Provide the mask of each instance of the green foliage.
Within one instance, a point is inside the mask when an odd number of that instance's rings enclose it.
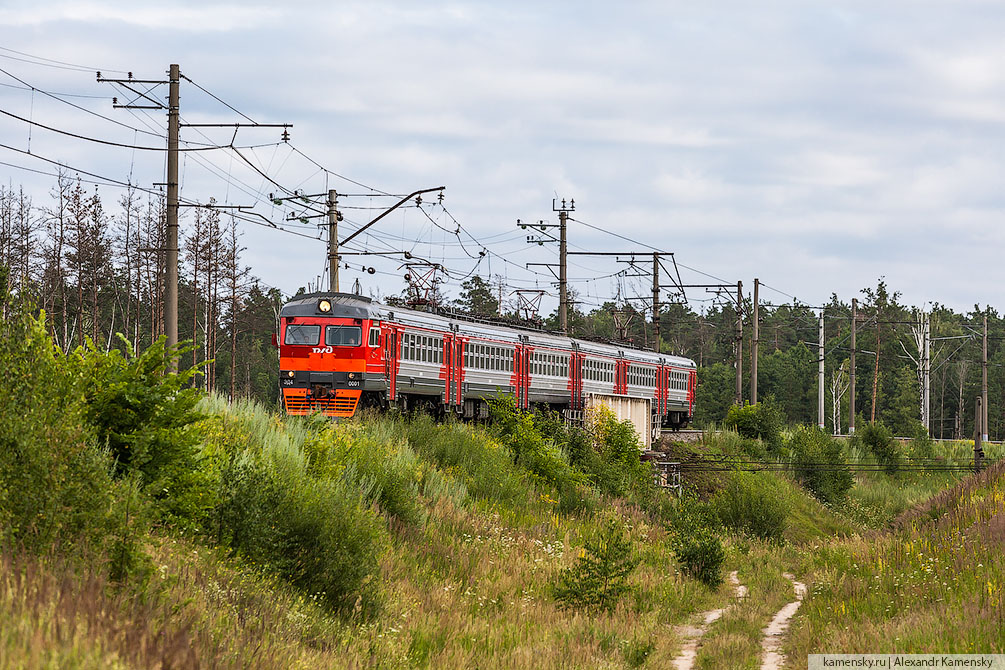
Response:
[[[725,487],[711,501],[712,508],[723,525],[755,537],[776,541],[781,540],[786,527],[786,509],[783,499],[772,485],[770,480],[758,474],[741,472],[731,472]]]
[[[642,667],[655,649],[655,645],[651,639],[636,639],[630,641],[626,640],[622,642],[622,654],[626,664],[631,668],[635,668]]]
[[[617,519],[609,518],[598,533],[587,541],[575,564],[560,574],[559,580],[552,590],[555,598],[562,606],[598,611],[612,611],[623,596],[629,592],[628,578],[640,560],[633,555],[633,547]]]
[[[796,475],[800,482],[821,501],[834,504],[844,500],[854,483],[842,446],[838,441],[825,434],[817,427],[800,427],[793,432],[788,444],[793,459]]]
[[[469,426],[458,423],[448,423],[439,426],[428,416],[420,415],[411,419],[403,428],[409,444],[419,454],[462,480],[469,495],[475,499],[497,502],[511,508],[521,508],[528,505],[528,494],[523,472],[514,463],[509,451],[497,442]]]
[[[78,349],[70,360],[79,379],[85,419],[94,429],[100,444],[107,445],[120,473],[139,472],[143,484],[161,498],[175,496],[174,486],[184,487],[196,484],[188,476],[196,467],[196,445],[200,436],[193,426],[202,416],[194,409],[201,395],[200,391],[186,387],[196,371],[191,369],[172,374],[171,365],[186,349],[170,350],[163,336],[146,350],[136,355],[123,354],[120,350],[100,351],[89,340],[87,348]],[[132,344],[120,336],[128,352],[133,350]]]
[[[533,415],[517,409],[512,396],[502,396],[489,401],[493,431],[511,452],[514,462],[525,468],[533,475],[556,489],[559,496],[559,510],[565,512],[575,512],[589,509],[594,505],[586,486],[588,480],[584,474],[571,466],[566,455],[554,441],[546,438],[536,426]]]
[[[661,510],[663,519],[671,530],[673,552],[683,572],[709,586],[714,588],[722,583],[722,565],[725,559],[725,554],[720,538],[718,519],[712,507],[707,503],[699,500],[691,493],[686,493],[668,508]]]
[[[784,422],[784,418],[779,408],[769,399],[752,405],[747,404],[742,407],[734,405],[729,409],[724,422],[724,426],[735,429],[742,436],[749,439],[759,439],[768,445],[769,451],[777,451],[781,444],[781,430]]]
[[[875,457],[880,464],[884,466],[887,473],[892,475],[899,469],[901,458],[900,450],[889,429],[879,422],[870,422],[864,426],[858,436],[862,443]]]
[[[920,421],[916,420],[909,423],[909,430],[905,433],[911,437],[910,450],[910,454],[912,458],[923,459],[931,459],[935,457],[935,442],[930,436],[928,431]]]
[[[721,541],[710,528],[699,528],[692,534],[683,535],[679,536],[674,547],[674,553],[684,572],[692,577],[713,588],[718,587],[722,582],[722,565],[726,556]]]
[[[422,480],[422,467],[415,453],[405,441],[387,430],[372,418],[366,422],[324,423],[305,444],[309,472],[315,477],[327,478],[340,477],[362,489],[370,490],[370,500],[378,504],[381,511],[409,525],[420,525],[424,520],[424,512],[419,500],[419,487]]]
[[[271,570],[337,612],[372,614],[378,603],[375,578],[383,539],[382,525],[376,512],[370,506],[377,483],[347,467],[346,472],[311,475],[303,449],[304,431],[284,430],[280,423],[262,425],[254,414],[226,423],[227,431],[237,431],[237,438],[221,433],[210,434],[222,447],[246,445],[239,450],[232,451],[221,470],[219,504],[215,514],[218,541],[255,564]]]
[[[499,304],[497,297],[493,293],[491,286],[483,278],[476,274],[461,283],[461,292],[456,304],[462,309],[478,316],[489,317],[497,315]]]

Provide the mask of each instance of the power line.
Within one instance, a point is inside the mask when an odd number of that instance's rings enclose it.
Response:
[[[0,57],[16,60],[36,65],[79,71],[92,72],[101,70],[123,74],[128,74],[127,71],[117,70],[106,68],[95,68],[47,58],[38,56],[4,47],[0,47],[0,51],[17,54],[33,60],[24,60],[1,54]]]
[[[166,152],[169,150],[164,147],[152,147],[131,145],[85,136],[49,126],[17,115],[5,110],[0,109],[0,113],[36,127],[38,127],[59,134],[99,144],[137,150],[161,152]],[[227,148],[227,145],[215,146],[180,148],[176,151],[183,152],[191,152],[217,150]]]

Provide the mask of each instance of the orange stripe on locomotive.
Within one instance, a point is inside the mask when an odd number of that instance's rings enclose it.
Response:
[[[315,301],[316,309],[285,310],[280,320],[280,383],[283,405],[288,414],[303,415],[318,412],[331,417],[350,417],[357,411],[368,378],[384,378],[383,337],[379,335],[379,322],[360,316],[347,315],[334,300],[323,299]],[[305,307],[308,301],[301,301],[300,306]]]

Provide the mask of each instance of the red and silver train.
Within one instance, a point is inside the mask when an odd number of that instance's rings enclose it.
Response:
[[[322,413],[334,417],[351,417],[359,407],[397,405],[406,410],[424,406],[470,418],[487,416],[486,400],[502,393],[513,394],[520,408],[542,405],[573,414],[583,409],[592,395],[648,399],[654,425],[676,430],[685,427],[692,418],[696,384],[696,365],[690,359],[581,340],[533,330],[466,320],[456,317],[379,304],[361,296],[339,293],[318,293],[298,297],[283,306],[279,317],[280,382],[283,404],[288,414]]]

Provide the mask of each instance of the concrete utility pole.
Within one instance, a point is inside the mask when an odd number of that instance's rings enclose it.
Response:
[[[575,199],[567,201],[563,197],[560,208],[557,204],[557,200],[553,200],[553,210],[559,213],[559,224],[546,224],[543,220],[533,224],[524,223],[518,218],[517,223],[521,229],[529,229],[539,228],[547,237],[535,237],[528,235],[526,241],[540,245],[557,241],[559,245],[559,271],[557,276],[559,288],[559,323],[562,333],[568,333],[568,301],[567,278],[567,224],[570,212],[575,210]],[[554,277],[554,263],[527,263],[525,267],[543,266],[548,268]],[[558,240],[546,230],[556,226],[560,229]]]
[[[736,324],[736,385],[735,402],[738,406],[742,406],[743,402],[742,395],[742,354],[743,332],[742,299],[742,281],[737,281]]]
[[[334,292],[339,292],[339,268],[338,245],[338,226],[337,191],[331,188],[328,192],[329,245],[329,268],[330,290]]]
[[[987,348],[988,340],[987,307],[983,319],[982,369],[982,395],[981,393],[982,404],[980,417],[982,422],[981,427],[982,438],[985,442],[989,439],[988,428],[988,361]]]
[[[974,467],[975,471],[981,470],[983,466],[984,451],[982,441],[983,434],[982,417],[983,415],[982,400],[979,395],[976,399],[975,416],[974,447]]]
[[[758,363],[759,341],[759,278],[754,279],[752,310],[752,336],[751,359],[750,402],[752,406],[758,402]]]
[[[562,206],[559,210],[560,246],[559,261],[559,288],[560,300],[559,315],[560,329],[564,334],[568,334],[568,303],[567,280],[567,229],[568,211],[565,205],[565,201],[563,198]]]
[[[825,332],[824,311],[821,307],[819,319],[818,367],[818,426],[821,430],[825,430],[825,395],[824,391],[825,383],[825,353],[824,349],[825,343]]]
[[[135,98],[126,104],[119,104],[117,96],[112,99],[113,108],[132,109],[166,110],[168,116],[167,179],[165,230],[165,248],[154,250],[165,252],[164,330],[169,348],[178,345],[178,273],[179,183],[178,168],[180,118],[180,81],[182,76],[179,64],[170,64],[168,81],[134,79],[130,71],[126,79],[110,79],[97,72],[97,81],[115,84],[130,92]],[[212,123],[185,123],[185,127],[224,127],[236,129],[243,127],[283,127],[283,140],[290,139],[287,130],[292,124],[263,124],[251,122],[226,124]],[[162,99],[153,97],[150,85],[160,85],[169,84],[168,103],[166,109]],[[173,372],[177,370],[177,360],[173,359],[170,365]],[[214,208],[240,208],[231,206],[210,205]]]
[[[660,316],[659,289],[660,289],[659,278],[659,253],[653,252],[653,268],[652,273],[653,277],[652,292],[653,322],[655,342],[654,352],[659,353],[661,349]]]
[[[179,249],[178,236],[179,192],[178,159],[179,139],[180,69],[178,64],[171,64],[169,71],[168,146],[167,165],[166,256],[165,328],[168,348],[176,346],[178,342],[178,255]],[[173,361],[172,366],[176,370],[177,361]]]
[[[927,433],[931,433],[930,422],[930,395],[931,358],[930,353],[931,344],[930,313],[923,313],[923,361],[922,365],[923,387],[922,391],[923,395],[923,422]]]
[[[852,298],[852,311],[850,353],[850,380],[849,389],[850,393],[849,402],[849,434],[855,434],[856,394],[856,348],[857,312],[857,298]]]

